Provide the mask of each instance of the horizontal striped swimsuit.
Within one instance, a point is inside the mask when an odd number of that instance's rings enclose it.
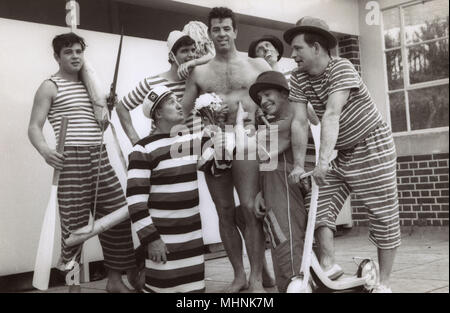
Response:
[[[337,91],[350,90],[349,97],[342,110],[339,121],[339,132],[335,148],[339,151],[337,157],[331,163],[331,168],[325,178],[328,184],[320,187],[319,192],[316,228],[324,226],[336,231],[335,221],[348,196],[353,192],[364,204],[368,212],[370,223],[370,233],[369,238],[379,249],[391,249],[400,245],[401,241],[400,234],[398,201],[396,177],[396,152],[391,130],[382,119],[364,83],[352,64],[347,59],[333,58],[329,63],[324,73],[316,77],[311,77],[306,73],[294,72],[291,77],[291,87],[290,100],[302,103],[310,102],[321,120],[325,112],[329,95]],[[304,201],[309,205],[309,195]]]
[[[127,95],[123,97],[122,102],[125,108],[130,111],[134,109],[141,104],[152,89],[158,86],[164,86],[173,92],[179,101],[181,101],[183,97],[185,90],[185,85],[186,81],[182,80],[174,82],[169,81],[165,78],[158,75],[150,77],[144,79],[136,85],[134,89],[130,91]],[[195,115],[191,112],[187,118],[185,125],[193,125],[194,130],[201,128],[201,119],[199,118],[195,119],[196,124],[192,124],[192,121]],[[153,132],[155,128],[154,123],[152,123],[151,132]],[[192,127],[190,132],[193,132]]]
[[[165,264],[155,262],[147,258],[147,251],[144,252],[146,277],[145,282],[144,292],[204,292],[205,288],[204,275],[204,249],[199,206],[199,200],[197,174],[197,157],[191,156],[192,148],[178,157],[171,155],[171,148],[176,147],[182,143],[194,144],[193,134],[172,137],[168,134],[153,134],[137,142],[129,156],[129,163],[127,189],[127,197],[133,230],[137,233],[143,251],[149,243],[161,238],[170,252],[167,256],[168,260]],[[203,157],[211,156],[211,152],[206,150]]]
[[[62,237],[61,262],[65,264],[71,261],[75,256],[75,261],[80,262],[79,246],[67,247],[64,241],[69,237],[70,233],[88,224],[90,214],[92,213],[94,201],[101,141],[101,130],[94,117],[93,109],[86,90],[82,82],[71,82],[59,77],[54,76],[49,79],[57,86],[57,94],[49,110],[48,117],[57,137],[59,136],[60,118],[66,115],[69,119],[66,142],[64,150],[67,155],[64,161],[64,167],[61,172],[58,187],[58,201],[60,216]],[[123,271],[135,267],[136,263],[131,233],[131,221],[127,220],[99,235],[106,267],[110,269]],[[95,220],[100,218],[122,207],[127,205],[122,188],[116,175],[109,162],[106,149],[103,145],[101,159],[100,176]]]

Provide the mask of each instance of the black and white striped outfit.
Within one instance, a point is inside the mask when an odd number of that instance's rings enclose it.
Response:
[[[73,82],[53,75],[50,79],[57,87],[57,94],[49,110],[48,119],[54,130],[57,138],[59,137],[61,116],[67,116],[69,120],[64,150],[67,155],[64,161],[64,167],[61,172],[58,187],[58,201],[60,214],[62,237],[62,245],[61,260],[64,265],[75,257],[79,263],[79,256],[75,255],[78,250],[79,246],[67,247],[64,242],[72,232],[88,224],[90,214],[93,209],[101,140],[101,129],[95,119],[92,105],[85,87],[82,82]],[[127,270],[136,266],[133,244],[131,234],[131,225],[129,219],[99,235],[106,267],[115,270]],[[110,164],[105,146],[103,148],[101,158],[101,164],[96,213],[95,219],[100,218],[122,207],[127,205],[122,188],[114,171]]]

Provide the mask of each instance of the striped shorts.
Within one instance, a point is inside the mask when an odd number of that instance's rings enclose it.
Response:
[[[64,150],[67,155],[64,162],[64,167],[60,175],[58,190],[58,201],[60,214],[62,237],[61,255],[62,263],[66,264],[76,256],[75,261],[80,262],[80,255],[75,256],[80,246],[66,247],[65,240],[69,237],[70,233],[88,224],[90,215],[93,212],[98,169],[98,164],[100,149],[100,145],[95,146],[66,146]],[[131,233],[131,222],[127,220],[100,234],[99,237],[103,252],[105,268],[122,271],[136,267],[134,250]],[[119,181],[113,169],[110,165],[105,145],[103,146],[95,219],[100,218],[128,204],[125,197]]]
[[[351,149],[338,152],[338,156],[331,163],[331,168],[326,177],[327,185],[320,187],[319,194],[316,224],[316,229],[323,226],[336,230],[335,221],[345,201],[351,192],[357,195],[367,209],[370,223],[370,231],[369,240],[377,247],[381,249],[391,249],[399,246],[401,241],[400,234],[398,201],[396,175],[396,154],[394,142],[390,129],[383,121],[361,142]],[[309,204],[309,198],[304,201]]]

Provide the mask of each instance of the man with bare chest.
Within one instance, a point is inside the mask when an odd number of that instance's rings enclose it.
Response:
[[[261,221],[257,219],[254,213],[254,199],[259,190],[258,171],[259,166],[257,160],[233,160],[232,169],[218,178],[205,174],[207,184],[218,213],[220,235],[234,271],[234,280],[227,290],[229,292],[238,292],[243,289],[249,288],[252,292],[264,292],[262,281],[262,262],[264,255],[264,236]],[[186,117],[193,109],[195,98],[204,93],[216,93],[229,108],[226,124],[234,126],[239,102],[248,114],[246,125],[254,125],[256,105],[250,97],[248,92],[249,88],[260,73],[270,70],[270,66],[262,59],[251,59],[237,51],[235,44],[237,33],[233,11],[226,8],[212,8],[208,18],[209,34],[215,46],[216,55],[209,63],[195,68],[188,79],[182,104]],[[244,217],[246,225],[243,234],[251,268],[248,284],[242,259],[242,243],[235,220],[236,212],[232,187],[236,187],[240,202],[240,208]]]

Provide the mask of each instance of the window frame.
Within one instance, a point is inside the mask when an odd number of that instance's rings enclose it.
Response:
[[[405,101],[406,123],[407,130],[397,132],[393,132],[394,137],[400,136],[449,131],[449,126],[412,130],[411,127],[411,123],[408,92],[414,90],[445,85],[449,86],[449,77],[430,81],[411,84],[408,60],[408,48],[415,46],[427,44],[439,41],[449,40],[449,36],[440,37],[418,42],[406,44],[405,25],[405,20],[404,9],[411,6],[419,4],[424,4],[434,0],[413,0],[404,3],[390,6],[381,9],[381,12],[394,9],[397,9],[397,13],[400,19],[400,45],[386,49],[384,35],[384,23],[382,18],[381,21],[381,28],[380,28],[382,36],[384,69],[386,80],[386,102],[388,105],[388,109],[389,123],[392,129],[391,113],[391,109],[389,96],[394,93],[404,92],[403,93]],[[387,66],[387,60],[386,55],[388,51],[400,50],[402,60],[401,60],[403,79],[403,87],[393,90],[389,90]]]

